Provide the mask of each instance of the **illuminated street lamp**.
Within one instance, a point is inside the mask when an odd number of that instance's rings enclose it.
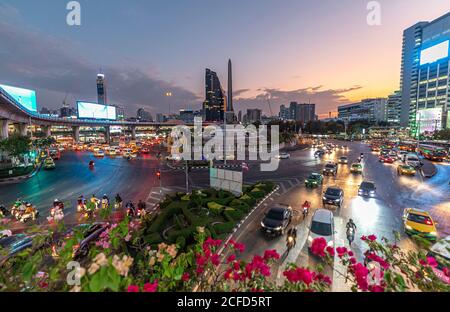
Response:
[[[165,95],[165,97],[170,98],[168,97],[172,97],[172,92],[166,92]],[[169,117],[170,119],[171,109],[170,100],[169,102]]]

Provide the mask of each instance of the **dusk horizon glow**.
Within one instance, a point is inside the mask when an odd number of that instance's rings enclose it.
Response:
[[[95,78],[100,69],[106,74],[110,103],[124,106],[128,113],[134,113],[138,107],[147,107],[152,114],[167,113],[167,101],[171,101],[173,109],[189,108],[199,109],[204,98],[204,69],[209,68],[217,72],[223,88],[227,88],[227,62],[229,58],[233,61],[235,111],[258,107],[268,114],[267,98],[271,98],[273,114],[278,113],[278,106],[292,101],[317,103],[317,115],[322,116],[335,111],[338,105],[356,102],[364,98],[386,97],[399,88],[402,36],[403,30],[420,21],[430,21],[450,11],[450,2],[408,0],[381,1],[381,26],[369,26],[366,21],[368,1],[286,1],[281,5],[275,1],[214,2],[198,1],[191,2],[133,1],[132,5],[124,1],[79,1],[82,8],[82,26],[70,27],[65,24],[67,1],[30,3],[23,1],[4,0],[0,5],[0,40],[4,43],[0,49],[3,60],[0,66],[0,83],[37,89],[39,107],[58,108],[67,93],[69,103],[74,107],[76,100],[96,100]],[[170,99],[163,98],[168,90],[174,94]]]

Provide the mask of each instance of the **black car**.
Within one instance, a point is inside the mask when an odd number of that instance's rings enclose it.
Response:
[[[368,197],[374,197],[375,195],[376,186],[375,185],[373,182],[363,181],[365,182],[362,182],[359,188],[358,193],[359,196]]]
[[[261,223],[262,230],[265,234],[277,236],[282,235],[291,222],[293,214],[293,211],[291,207],[287,205],[278,205],[273,207],[266,213],[264,218]]]
[[[341,207],[343,202],[344,197],[344,193],[342,189],[337,187],[330,187],[324,192],[323,199],[323,205],[331,205]]]
[[[323,170],[323,174],[325,175],[329,175],[330,174],[334,176],[337,174],[337,165],[333,163],[329,163],[327,164],[326,164]]]
[[[314,154],[315,157],[320,157],[324,155],[325,153],[325,151],[323,150],[317,150]]]

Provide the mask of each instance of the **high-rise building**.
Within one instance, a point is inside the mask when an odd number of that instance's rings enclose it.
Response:
[[[144,122],[152,122],[153,120],[153,118],[150,112],[147,111],[143,108],[139,108],[137,111],[137,120]]]
[[[249,123],[253,123],[261,121],[262,111],[261,109],[247,109],[247,113],[245,117],[246,122]]]
[[[107,99],[106,84],[105,75],[103,74],[98,74],[97,77],[97,87],[98,103],[106,105],[107,103]]]
[[[286,108],[283,104],[280,108],[280,118],[286,120],[292,120],[299,121],[305,123],[316,120],[315,109],[315,104],[307,103],[303,103],[291,102],[289,108]]]
[[[212,121],[223,121],[225,108],[225,96],[217,74],[209,69],[206,69],[205,82],[205,100],[203,104],[203,110],[205,118],[205,121],[211,122]]]
[[[402,95],[400,91],[395,91],[394,93],[388,96],[388,98],[386,108],[386,121],[390,123],[396,124],[400,124],[401,111],[402,99]]]
[[[59,113],[59,117],[64,118],[75,116],[77,115],[76,110],[67,106],[63,106],[62,108],[61,106]]]
[[[402,102],[401,121],[402,126],[410,125],[411,134],[415,136],[426,131],[433,131],[445,128],[450,128],[449,110],[450,106],[450,85],[449,74],[450,60],[449,56],[450,28],[450,13],[429,22],[421,22],[414,25],[404,31],[403,36],[401,81]]]
[[[165,118],[164,114],[160,113],[157,113],[156,116],[156,122],[161,123],[165,122],[166,120],[166,116]]]
[[[358,103],[351,104],[340,106],[338,108],[338,115],[339,119],[350,120],[366,120],[373,123],[377,122],[386,121],[386,110],[387,98],[375,98],[373,99],[365,99]]]
[[[279,118],[282,120],[290,120],[291,118],[291,116],[290,109],[284,105],[281,105],[280,107]]]

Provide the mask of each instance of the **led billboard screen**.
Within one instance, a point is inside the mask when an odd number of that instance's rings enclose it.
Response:
[[[420,54],[420,65],[428,64],[433,63],[441,59],[446,58],[448,57],[449,53],[449,40],[448,40],[446,41],[445,41],[430,47],[422,50]]]
[[[87,102],[77,101],[78,114],[78,118],[83,119],[95,119],[112,120],[116,120],[116,107]]]
[[[438,131],[442,129],[442,125],[443,109],[441,108],[431,108],[429,109],[420,109],[417,111],[416,118],[419,133],[430,132]]]
[[[33,112],[37,112],[37,108],[36,93],[34,90],[30,90],[16,87],[9,86],[0,84],[0,88],[1,88],[14,99],[24,108],[29,111]]]

